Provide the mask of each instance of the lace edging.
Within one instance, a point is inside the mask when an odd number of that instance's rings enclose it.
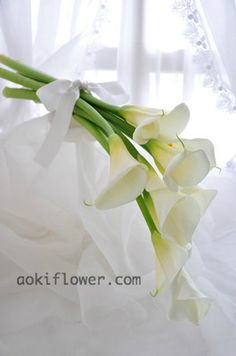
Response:
[[[236,98],[230,89],[227,83],[223,80],[220,69],[212,49],[199,12],[196,5],[195,0],[174,0],[173,9],[181,15],[186,24],[184,34],[191,44],[194,50],[194,54],[193,56],[194,62],[200,69],[204,76],[203,82],[203,86],[210,88],[214,91],[217,96],[217,108],[232,112],[236,112]]]

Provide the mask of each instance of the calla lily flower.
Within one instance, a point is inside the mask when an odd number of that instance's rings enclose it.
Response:
[[[147,145],[156,162],[158,167],[162,173],[164,181],[171,190],[177,191],[179,187],[190,187],[198,184],[208,174],[209,170],[216,166],[213,144],[208,139],[199,139],[187,140],[183,139],[180,143],[180,141],[167,144],[159,142],[158,140],[150,140]]]
[[[178,154],[183,152],[183,145],[186,150],[192,152],[199,150],[203,150],[209,161],[210,168],[214,168],[216,165],[215,155],[214,151],[214,147],[211,141],[207,139],[202,139],[196,138],[198,139],[181,139],[181,142],[179,139],[168,142],[170,143],[161,142],[158,140],[150,140],[147,145],[147,146],[155,160],[161,166],[163,171],[165,170],[172,159]]]
[[[106,188],[100,193],[95,202],[95,206],[99,209],[107,209],[114,208],[132,201],[144,191],[147,181],[147,169],[146,165],[139,162],[133,158],[127,150],[125,145],[122,140],[118,135],[114,134],[109,137],[110,159],[110,169],[109,182]]]
[[[195,324],[199,324],[202,318],[204,318],[208,311],[210,307],[211,303],[211,299],[200,292],[195,285],[192,280],[188,273],[183,269],[179,274],[173,284],[172,304],[169,313],[169,318],[176,320],[189,320]]]
[[[163,110],[159,109],[143,107],[144,106],[125,105],[120,108],[120,113],[123,118],[132,125],[137,127],[139,124],[148,119],[156,119],[160,118],[163,114]]]
[[[153,167],[149,164],[147,164],[148,170],[148,181],[145,190],[150,193],[145,195],[145,201],[154,222],[159,231],[168,238],[173,240],[182,246],[186,246],[191,243],[192,237],[202,215],[204,214],[212,200],[216,194],[216,190],[205,190],[198,187],[197,186],[183,189],[178,192],[174,192],[168,189]]]
[[[156,216],[154,220],[162,234],[182,246],[186,246],[191,243],[193,234],[198,224],[201,217],[204,213],[212,200],[216,194],[216,190],[204,190],[196,188],[191,191],[188,195],[181,192],[173,192],[165,188],[150,193],[153,205],[153,209],[149,201],[146,205],[150,206],[150,212]]]
[[[189,151],[184,148],[184,151],[173,158],[168,165],[163,176],[163,179],[169,188],[174,191],[178,191],[178,187],[190,187],[196,185],[202,181],[210,171],[210,163],[207,156],[203,150]]]
[[[214,168],[216,166],[216,162],[214,148],[213,144],[208,139],[204,139],[198,138],[196,139],[184,139],[183,142],[187,150],[192,151],[192,152],[198,150],[203,150],[207,157],[209,161],[210,167],[210,169]]]
[[[189,120],[189,110],[187,106],[183,103],[174,108],[173,110],[165,114],[162,110],[148,109],[140,107],[128,106],[121,108],[121,115],[130,123],[136,127],[133,136],[134,141],[139,144],[143,144],[147,143],[151,139],[157,139],[162,142],[170,142],[176,140],[176,135],[178,135],[183,131],[187,124]]]
[[[152,138],[157,138],[159,134],[160,130],[160,125],[159,120],[161,119],[154,117],[156,118],[148,118],[140,123],[136,128],[133,134],[133,140],[137,143],[141,145],[145,144],[146,143]]]
[[[187,260],[189,255],[187,250],[172,241],[167,240],[161,237],[161,236],[158,232],[154,232],[152,236],[152,240],[156,255],[156,264],[157,288],[155,294],[156,294],[161,290],[169,285],[173,280],[177,274],[181,269]]]

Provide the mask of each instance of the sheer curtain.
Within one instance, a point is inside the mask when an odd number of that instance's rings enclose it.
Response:
[[[143,0],[123,2],[120,45],[118,51],[118,76],[131,97],[131,101],[141,104],[169,108],[181,101],[187,102],[190,106],[192,118],[186,132],[191,136],[205,136],[211,138],[215,145],[219,165],[223,166],[234,154],[236,149],[235,144],[236,117],[235,112],[235,56],[234,45],[236,32],[235,25],[236,10],[234,1],[232,0],[226,2],[205,0],[200,1],[188,0],[169,0],[165,1]]]
[[[72,78],[82,77],[91,81],[104,81],[118,79],[122,84],[130,96],[130,102],[138,104],[162,107],[167,110],[183,100],[190,105],[192,117],[187,133],[193,136],[207,136],[212,139],[215,145],[219,165],[223,165],[232,157],[236,150],[234,133],[236,128],[235,97],[236,84],[234,44],[236,35],[235,21],[236,13],[234,0],[213,2],[209,0],[128,0],[95,0],[91,1],[81,0],[21,0],[0,0],[0,41],[1,51],[58,76]],[[31,104],[1,99],[1,130],[7,130],[17,123],[38,114],[38,108]],[[219,106],[227,111],[217,110]],[[5,84],[1,80],[0,87]],[[15,114],[10,117],[10,112]]]
[[[94,55],[100,47],[99,39],[103,24],[106,20],[107,16],[107,12],[106,1],[102,0],[91,1],[79,0],[32,0],[25,0],[21,1],[11,0],[0,0],[0,48],[3,53],[23,61],[37,67],[58,77],[70,78],[72,79],[83,76],[86,70],[93,67],[94,59]],[[4,100],[1,95],[0,99],[1,127],[1,131],[6,131],[17,124],[39,114],[40,109],[29,103],[18,102],[14,100]],[[1,80],[0,85],[0,90],[6,83]]]

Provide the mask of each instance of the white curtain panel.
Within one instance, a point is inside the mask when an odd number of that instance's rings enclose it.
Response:
[[[184,101],[189,104],[191,111],[191,121],[185,132],[191,136],[208,137],[214,142],[219,166],[224,166],[229,159],[235,154],[236,107],[235,90],[235,52],[234,47],[236,32],[236,10],[234,1],[188,0],[132,0],[128,1],[122,0],[121,4],[120,37],[117,47],[117,77],[129,94],[131,102],[139,104],[170,109],[179,102]]]
[[[100,34],[106,15],[106,6],[103,0],[90,1],[80,0],[71,0],[67,1],[63,0],[25,0],[21,1],[13,0],[0,0],[0,45],[1,53],[8,55],[41,69],[49,73],[58,77],[75,79],[84,75],[86,69],[93,67],[95,52],[100,48],[99,41]],[[0,123],[0,130],[5,132],[20,122],[25,121],[39,114],[39,108],[37,108],[31,103],[13,100],[6,100],[0,95],[0,110],[1,114]],[[2,89],[7,83],[2,80],[0,82],[0,89]]]

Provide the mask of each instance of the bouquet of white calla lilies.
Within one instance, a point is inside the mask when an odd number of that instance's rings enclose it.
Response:
[[[49,133],[42,145],[39,156],[35,157],[38,164],[48,165],[55,157],[70,128],[70,120],[74,120],[88,131],[110,156],[110,169],[108,185],[99,193],[94,203],[97,209],[112,209],[135,200],[149,229],[156,262],[156,295],[163,289],[171,287],[173,291],[170,317],[177,319],[188,319],[197,324],[205,315],[210,305],[210,300],[198,291],[183,268],[190,255],[194,231],[216,192],[212,190],[203,190],[197,186],[216,165],[213,145],[208,139],[183,139],[179,137],[189,121],[189,108],[183,103],[168,112],[161,110],[129,105],[117,106],[110,104],[126,97],[121,87],[112,82],[106,88],[118,87],[119,100],[112,100],[108,103],[102,100],[109,100],[116,91],[111,95],[101,90],[102,84],[86,84],[79,80],[72,82],[55,78],[3,55],[0,55],[0,62],[4,67],[0,67],[0,77],[18,85],[16,88],[5,87],[3,91],[5,97],[28,100],[44,104],[52,117]],[[147,154],[140,154],[145,149]]]

